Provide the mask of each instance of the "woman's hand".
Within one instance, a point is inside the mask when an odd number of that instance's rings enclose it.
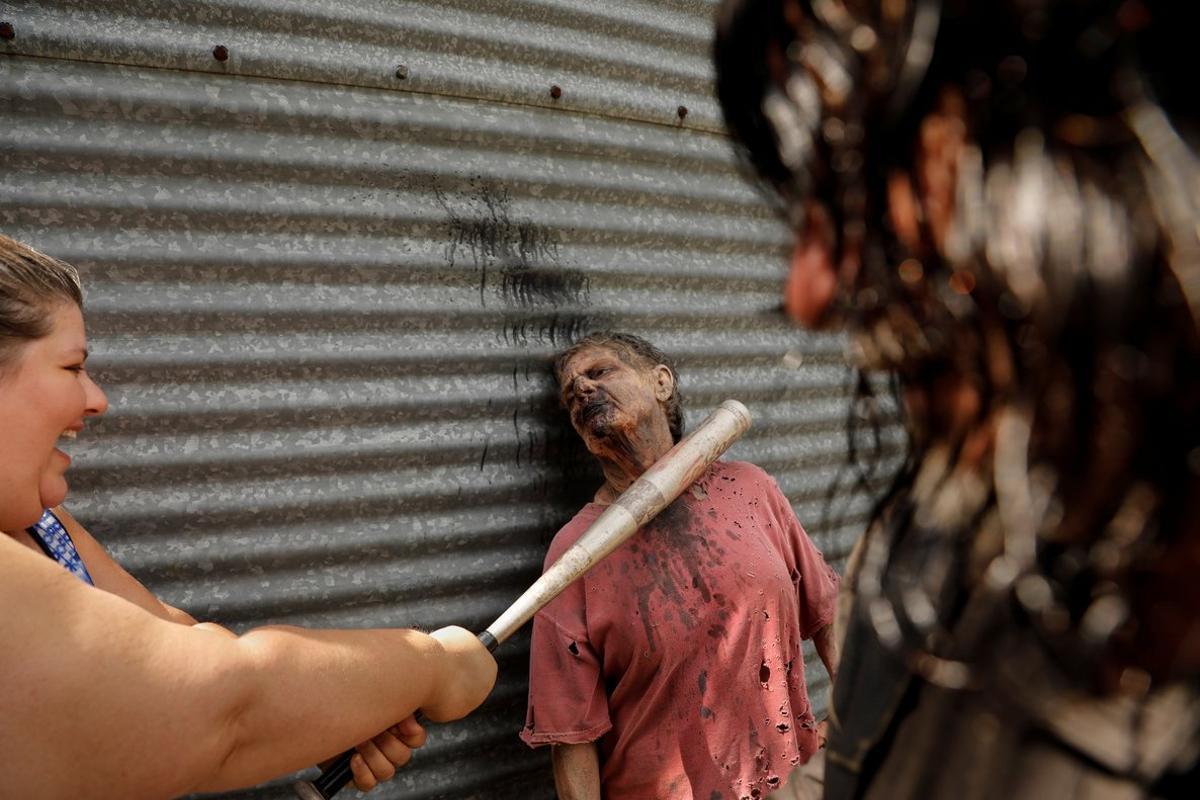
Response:
[[[361,792],[370,791],[380,783],[390,780],[399,768],[404,767],[412,757],[412,751],[424,745],[426,740],[426,731],[412,715],[371,739],[356,746],[357,753],[350,759],[354,786]]]
[[[493,657],[473,633],[457,626],[448,626],[430,634],[443,648],[443,665],[438,674],[439,681],[433,696],[422,707],[422,712],[428,719],[438,722],[446,722],[466,716],[488,697],[496,681],[497,665]]]

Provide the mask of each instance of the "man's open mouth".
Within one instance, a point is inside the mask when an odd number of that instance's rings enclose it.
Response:
[[[588,404],[580,408],[577,414],[578,419],[581,423],[586,424],[590,422],[595,418],[605,413],[608,408],[608,403],[602,399]]]

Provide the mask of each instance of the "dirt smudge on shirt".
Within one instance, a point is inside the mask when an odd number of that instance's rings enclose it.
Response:
[[[724,549],[714,547],[702,533],[707,527],[693,516],[704,512],[695,505],[705,501],[692,501],[685,495],[671,504],[645,527],[636,550],[631,547],[630,552],[638,556],[651,580],[635,588],[641,620],[651,651],[657,650],[657,643],[651,618],[651,599],[656,594],[673,607],[683,625],[690,630],[695,628],[701,615],[697,600],[708,606],[715,602],[722,607],[722,623],[729,614],[724,609],[725,597],[715,600],[703,567],[719,567],[723,562]],[[720,626],[709,626],[707,634],[717,639],[725,632]]]

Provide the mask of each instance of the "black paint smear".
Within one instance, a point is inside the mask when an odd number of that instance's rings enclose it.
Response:
[[[512,346],[526,346],[530,344],[549,344],[556,348],[564,348],[593,330],[604,326],[603,321],[596,317],[583,314],[562,313],[544,314],[525,313],[527,314],[505,314],[498,338],[506,344]]]
[[[508,304],[526,308],[548,304],[555,307],[568,304],[579,304],[586,300],[590,286],[589,277],[577,270],[556,267],[535,266],[523,263],[502,266],[500,294]]]
[[[445,213],[446,236],[444,258],[449,267],[466,266],[476,270],[480,305],[486,308],[489,302],[501,307],[495,338],[510,347],[564,347],[597,328],[610,327],[606,319],[583,313],[589,304],[590,279],[584,272],[563,264],[560,229],[515,214],[510,190],[481,177],[470,178],[461,189],[447,190],[435,180],[427,186]],[[555,500],[565,519],[591,498],[602,474],[567,423],[553,391],[531,401],[529,418],[518,421],[514,412],[515,466],[538,470],[541,495]],[[548,361],[513,360],[512,393],[520,399],[519,373],[523,370],[527,383],[534,369],[539,379],[552,383]],[[480,470],[490,456],[494,463],[499,452],[485,445]]]
[[[435,196],[447,215],[448,239],[446,250],[446,262],[452,267],[467,253],[479,273],[479,290],[481,306],[486,307],[489,294],[497,294],[506,306],[522,308],[557,308],[564,305],[587,306],[590,285],[589,277],[580,270],[561,265],[558,233],[552,228],[527,218],[515,220],[511,213],[511,201],[509,190],[481,181],[472,195],[455,195],[453,202],[438,186],[434,187]],[[489,286],[489,276],[499,273],[499,286]]]
[[[481,307],[498,298],[502,309],[495,339],[510,347],[549,346],[560,350],[595,329],[608,327],[607,319],[582,313],[589,306],[590,279],[584,272],[562,264],[559,230],[515,215],[509,190],[481,178],[474,178],[464,190],[449,193],[435,182],[430,188],[445,213],[447,234],[444,259],[452,267],[464,262],[476,269]],[[590,499],[600,472],[566,422],[553,392],[530,406],[530,419],[514,425],[517,444],[515,458],[518,467],[537,469],[547,467],[547,474],[556,476],[565,489],[550,492],[565,505],[577,507]],[[542,378],[550,378],[549,362],[533,364],[527,359],[513,364],[512,378],[513,396],[519,396],[518,373],[523,369],[527,382],[533,369],[539,369]]]
[[[514,437],[516,444],[516,466],[520,468],[521,440],[518,418],[519,418],[519,408],[514,407],[512,420],[514,431]]]

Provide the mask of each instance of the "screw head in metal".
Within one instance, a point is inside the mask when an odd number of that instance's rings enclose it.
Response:
[[[688,108],[683,105],[678,106],[676,113],[679,119],[682,120],[688,115]]]
[[[0,39],[7,41],[12,41],[15,37],[15,29],[12,23],[8,21],[2,21],[0,24]]]
[[[562,89],[557,85],[552,85],[550,89],[550,96],[554,99],[559,99],[562,94]]]
[[[394,74],[397,79],[403,80],[408,78],[409,74],[409,68],[405,65],[401,64],[396,66]]]
[[[223,45],[218,45],[213,48],[212,54],[215,59],[220,62],[224,62],[228,60],[229,54],[228,48]]]

